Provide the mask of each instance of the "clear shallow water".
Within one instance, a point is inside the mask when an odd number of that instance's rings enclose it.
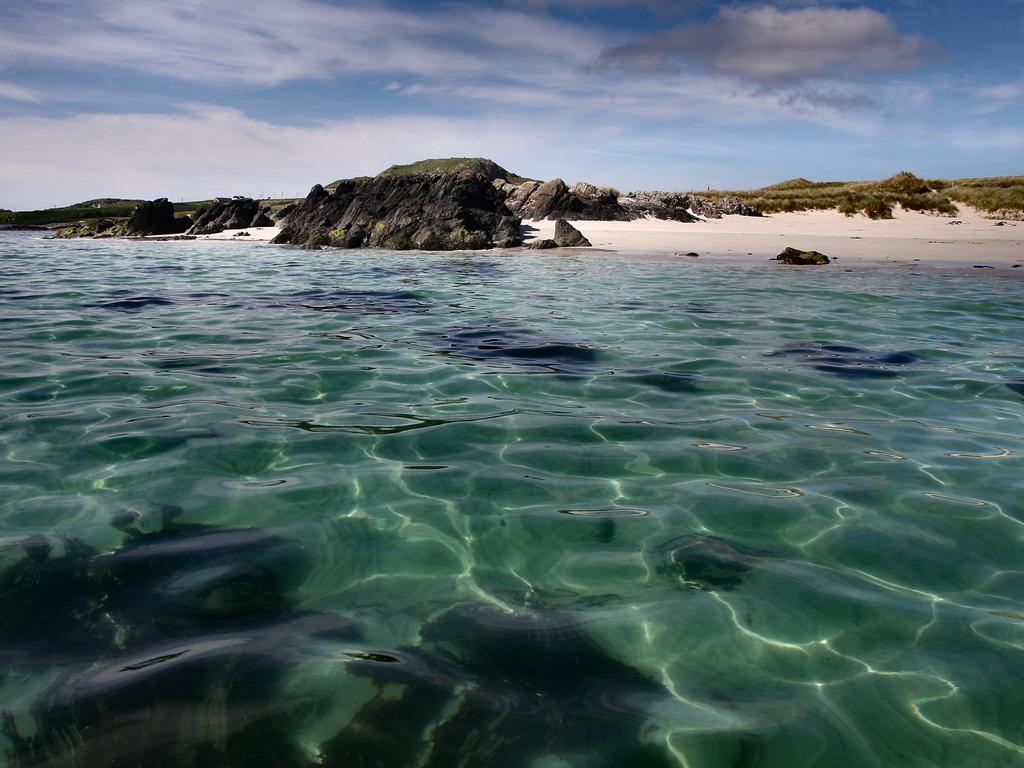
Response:
[[[0,706],[8,765],[106,765],[893,766],[1002,766],[1024,762],[1024,548],[1024,282],[1012,274],[919,269],[807,270],[593,256],[315,253],[233,244],[54,243],[8,234],[0,244]]]

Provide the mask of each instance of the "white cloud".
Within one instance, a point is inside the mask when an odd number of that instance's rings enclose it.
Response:
[[[249,0],[243,7],[233,0],[82,0],[52,0],[46,3],[27,3],[7,13],[0,31],[0,64],[89,65],[119,68],[201,83],[237,83],[273,85],[296,79],[331,77],[340,74],[390,73],[440,78],[463,78],[521,68],[534,69],[539,56],[545,65],[581,63],[596,55],[604,43],[599,35],[587,29],[522,12],[466,6],[456,11],[443,5],[415,12],[395,10],[371,3],[330,5],[314,0]]]
[[[138,198],[206,199],[212,195],[305,195],[314,182],[326,183],[336,178],[377,173],[394,162],[408,162],[430,156],[474,155],[489,156],[512,165],[510,158],[539,158],[532,168],[515,167],[522,173],[541,172],[543,162],[553,163],[553,156],[540,154],[554,144],[551,134],[538,126],[506,121],[452,119],[427,116],[405,116],[330,122],[311,127],[282,126],[252,119],[235,110],[193,104],[179,114],[94,114],[60,118],[26,117],[0,119],[0,146],[19,146],[19,152],[7,154],[0,168],[0,207],[16,209],[47,207],[103,196]]]
[[[603,58],[608,62],[638,71],[662,71],[675,69],[681,62],[696,62],[717,71],[734,73],[769,84],[798,82],[851,68],[863,71],[904,69],[916,66],[927,52],[929,45],[919,36],[903,36],[895,29],[888,17],[870,8],[841,8],[813,7],[788,10],[769,5],[746,7],[724,7],[708,22],[678,26],[669,30],[645,36],[607,51]]]

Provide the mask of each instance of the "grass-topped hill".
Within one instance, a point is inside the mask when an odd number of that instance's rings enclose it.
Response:
[[[489,159],[485,158],[441,158],[439,159],[428,159],[408,164],[394,165],[380,173],[377,177],[404,176],[428,173],[432,174],[441,173],[453,173],[463,171],[468,171],[481,174],[492,181],[500,178],[515,184],[533,180],[511,172]],[[329,189],[337,186],[341,180],[337,180],[325,186]]]
[[[926,180],[904,171],[884,180],[851,182],[836,181],[814,182],[801,177],[754,190],[697,192],[693,194],[714,198],[734,196],[765,213],[836,209],[848,215],[859,213],[878,219],[891,218],[894,206],[898,204],[907,209],[953,216],[957,213],[956,202],[961,202],[991,214],[1024,211],[1024,176],[949,180]]]
[[[116,220],[127,219],[142,200],[109,198],[100,198],[66,206],[40,210],[12,212],[0,208],[0,226],[18,227],[49,226],[60,224],[67,224],[108,218]],[[176,215],[193,215],[199,208],[214,203],[213,199],[173,203]],[[283,199],[279,200],[265,200],[264,204],[276,209],[297,201],[297,199]]]

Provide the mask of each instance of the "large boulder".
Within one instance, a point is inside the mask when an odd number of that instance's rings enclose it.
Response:
[[[788,246],[783,252],[776,257],[776,260],[784,264],[791,265],[826,265],[830,263],[829,257],[817,251],[803,251]]]
[[[161,198],[151,201],[144,201],[137,206],[125,225],[124,234],[130,237],[139,237],[153,235],[168,235],[179,234],[186,231],[192,223],[188,217],[175,218],[174,206],[165,198]]]
[[[763,214],[759,210],[748,205],[738,197],[730,196],[714,199],[695,196],[691,199],[691,209],[696,215],[708,218],[720,218],[724,215],[738,215],[759,217]]]
[[[690,194],[650,191],[629,192],[631,193],[619,199],[620,204],[635,218],[652,217],[663,220],[670,220],[691,223],[699,220],[689,212],[692,201]]]
[[[324,245],[348,248],[377,247],[397,250],[412,249],[437,250],[473,250],[521,245],[520,220],[505,207],[505,194],[484,175],[466,171],[453,173],[419,174],[352,179],[339,182],[332,194],[319,185],[280,222],[281,231],[273,241],[318,247]]]
[[[274,226],[269,207],[261,207],[259,202],[247,197],[236,197],[231,199],[219,198],[209,205],[201,208],[196,212],[193,225],[188,231],[188,235],[203,235],[220,233],[227,230]]]
[[[598,187],[582,181],[569,188],[563,180],[557,178],[543,184],[529,181],[511,190],[502,186],[507,195],[506,204],[515,214],[534,220],[550,219],[601,220],[627,220],[634,218],[620,205],[617,194],[613,189]]]
[[[559,247],[591,247],[590,241],[577,229],[564,219],[558,219],[555,225],[554,239]]]

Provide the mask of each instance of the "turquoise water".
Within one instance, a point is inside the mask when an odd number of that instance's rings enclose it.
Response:
[[[615,256],[310,252],[232,243],[54,242],[8,234],[0,240],[0,701],[7,765],[314,766],[1000,766],[1024,764],[1024,283],[1016,273],[925,268],[801,269]]]

